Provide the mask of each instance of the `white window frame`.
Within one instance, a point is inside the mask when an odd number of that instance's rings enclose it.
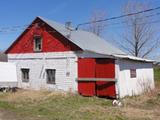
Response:
[[[34,51],[37,52],[41,52],[42,50],[42,37],[40,36],[34,36]],[[38,48],[37,50],[36,39],[39,38],[40,40],[41,49]]]
[[[56,69],[48,69],[44,70],[46,71],[46,80],[47,84],[56,84]],[[53,76],[47,76],[49,75],[48,71],[52,71],[53,72]],[[51,79],[53,80],[50,80]]]
[[[24,82],[28,83],[29,81],[30,76],[29,78],[30,69],[28,68],[21,68],[21,74],[22,82]],[[26,72],[28,73],[25,73]]]

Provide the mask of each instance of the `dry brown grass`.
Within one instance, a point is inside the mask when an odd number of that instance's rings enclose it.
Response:
[[[15,103],[21,102],[25,102],[29,101],[31,102],[42,101],[49,98],[49,97],[56,96],[60,96],[64,97],[69,95],[68,93],[60,91],[56,92],[58,91],[54,91],[50,92],[52,91],[38,90],[28,90],[18,89],[20,90],[16,90],[18,91],[13,93],[11,92],[9,92],[0,99],[3,100],[10,102],[17,102]],[[4,94],[6,93],[2,93],[0,94]]]
[[[149,92],[142,94],[144,95],[130,97],[123,99],[123,105],[124,105],[122,109],[121,110],[124,115],[129,118],[139,119],[141,120],[145,119],[152,120],[160,120],[160,111],[159,113],[160,107],[160,82],[156,82],[156,88],[153,90]]]
[[[63,120],[64,117],[65,119],[66,120],[74,119],[81,120],[91,120],[89,119],[96,120],[132,120],[160,120],[160,82],[156,82],[156,89],[152,91],[139,96],[127,97],[122,100],[124,106],[120,107],[115,107],[111,105],[111,101],[109,100],[104,99],[95,97],[91,97],[87,98],[76,95],[69,93],[61,92],[37,91],[23,90],[19,90],[15,93],[1,93],[0,96],[0,118],[2,117],[6,119],[6,120],[10,120],[12,119],[9,119],[14,117],[20,120],[23,118],[23,120],[33,119],[42,120],[55,119],[59,120]],[[7,117],[6,114],[10,114]]]

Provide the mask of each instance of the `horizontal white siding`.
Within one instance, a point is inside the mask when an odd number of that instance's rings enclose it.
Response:
[[[16,63],[17,67],[18,79],[19,87],[22,88],[41,89],[61,90],[67,91],[71,90],[72,91],[77,91],[77,84],[76,80],[77,76],[77,58],[74,52],[56,52],[52,53],[39,53],[21,54],[8,54],[9,62],[13,62]],[[56,69],[56,84],[47,84],[46,81],[46,69]],[[29,68],[30,70],[29,83],[26,83],[22,82],[21,77],[21,68]],[[67,74],[67,73],[70,73],[68,77]]]
[[[141,93],[146,91],[147,90],[154,89],[154,83],[153,70],[152,63],[148,63],[135,61],[120,59],[118,61],[119,66],[118,81],[118,85],[119,93],[120,97],[136,95],[141,94]],[[136,78],[131,78],[130,75],[130,69],[136,69]]]

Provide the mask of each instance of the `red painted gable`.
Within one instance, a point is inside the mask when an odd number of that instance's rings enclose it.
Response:
[[[57,52],[70,51],[74,51],[81,50],[78,46],[73,43],[59,33],[44,22],[39,18],[36,18],[33,22],[21,35],[8,49],[6,52],[7,53],[34,53],[34,36],[39,35],[42,37],[42,52]]]

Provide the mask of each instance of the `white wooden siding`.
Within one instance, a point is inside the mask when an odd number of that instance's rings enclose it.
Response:
[[[117,68],[119,72],[118,79],[118,84],[117,86],[119,90],[119,94],[121,98],[125,96],[131,96],[140,94],[146,91],[147,90],[154,89],[154,83],[153,70],[152,63],[148,63],[135,61],[120,59],[118,60],[119,68],[117,66]],[[136,69],[137,78],[131,78],[130,75],[130,69]]]
[[[77,59],[76,55],[72,52],[55,52],[51,53],[40,53],[20,54],[9,54],[8,56],[9,62],[13,62],[16,63],[17,67],[18,81],[18,86],[21,88],[38,89],[59,90],[69,91],[73,91],[73,92],[77,91],[77,84],[76,80],[77,76]],[[47,84],[46,79],[46,74],[45,69],[56,69],[56,84]],[[22,82],[21,75],[21,68],[29,68],[30,70],[29,77],[29,83]],[[67,71],[69,74],[69,76],[67,76]]]
[[[41,53],[19,54],[8,54],[8,61],[11,62],[16,63],[17,69],[18,82],[18,86],[21,88],[37,89],[59,90],[70,91],[74,91],[72,92],[78,91],[78,85],[76,81],[78,77],[78,71],[77,56],[82,57],[91,57],[91,56],[96,58],[99,57],[105,57],[103,56],[99,56],[87,53],[88,54],[77,54],[73,52],[53,52],[49,53]],[[153,71],[152,63],[149,63],[136,61],[121,59],[117,59],[115,62],[115,76],[117,80],[116,85],[116,92],[121,98],[128,95],[130,96],[140,94],[146,90],[147,89],[152,89],[154,88],[154,84]],[[45,69],[56,69],[56,84],[47,84],[46,80],[46,76]],[[29,68],[30,70],[30,78],[29,83],[26,83],[22,82],[21,75],[21,68]],[[130,78],[130,69],[136,69],[137,77],[135,78]],[[69,73],[69,76],[67,76],[67,73]]]

